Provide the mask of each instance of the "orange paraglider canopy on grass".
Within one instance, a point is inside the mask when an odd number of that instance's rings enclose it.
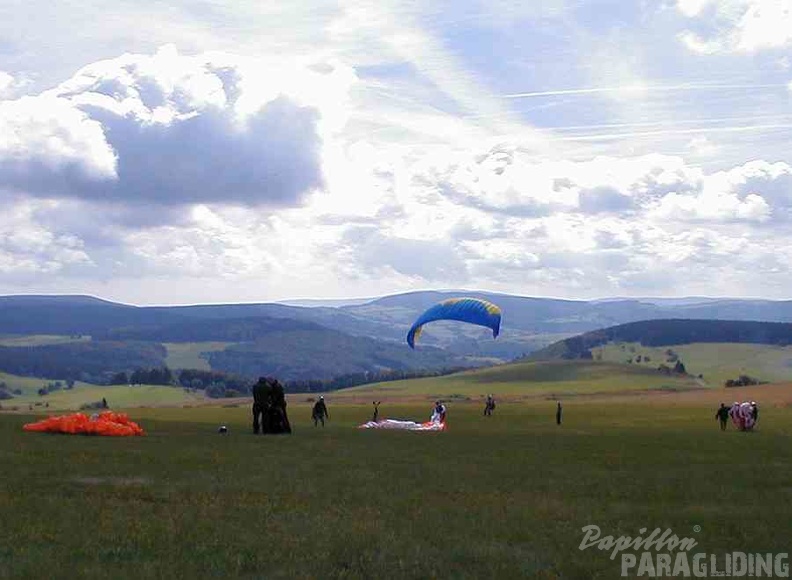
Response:
[[[115,436],[129,436],[144,435],[143,429],[136,423],[130,420],[126,414],[109,411],[104,411],[96,415],[90,417],[82,413],[78,413],[67,415],[50,417],[40,421],[23,425],[23,430],[31,432],[39,432]]]

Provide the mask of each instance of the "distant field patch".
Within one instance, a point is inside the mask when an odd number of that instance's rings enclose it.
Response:
[[[792,381],[792,346],[784,346],[731,343],[699,343],[659,347],[647,347],[633,343],[613,343],[591,350],[596,360],[599,356],[603,362],[628,363],[632,361],[631,365],[647,368],[655,368],[662,363],[673,367],[676,356],[682,361],[688,373],[696,376],[700,374],[710,386],[721,387],[727,379],[734,379],[743,374],[768,382]]]
[[[164,343],[165,348],[167,349],[166,364],[170,369],[185,369],[212,370],[207,360],[203,357],[203,353],[222,351],[234,343],[226,342],[194,342],[190,343]]]
[[[206,401],[202,393],[187,392],[179,387],[148,385],[135,386],[77,386],[73,389],[59,391],[43,396],[34,395],[22,396],[4,402],[4,407],[10,408],[16,405],[22,409],[32,406],[37,407],[48,404],[47,410],[78,410],[82,405],[101,401],[104,397],[111,408],[126,408],[148,406],[166,406],[196,403]]]
[[[32,377],[24,377],[7,373],[0,372],[0,383],[5,383],[9,391],[13,393],[18,390],[22,393],[16,396],[37,396],[37,390],[49,384],[57,381]],[[85,386],[89,386],[89,383],[75,382],[75,387]],[[17,399],[8,400],[8,404]],[[65,380],[60,381],[65,387]]]
[[[43,346],[48,345],[90,341],[91,337],[87,335],[77,335],[73,336],[63,335],[23,335],[21,336],[0,336],[0,346],[11,347],[36,346]]]

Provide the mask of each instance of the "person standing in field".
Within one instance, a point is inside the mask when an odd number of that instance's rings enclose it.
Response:
[[[441,401],[436,401],[431,418],[431,421],[437,423],[445,423],[446,419],[446,413],[447,413],[445,405],[442,404]]]
[[[557,402],[556,417],[556,423],[557,425],[561,425],[562,421],[562,405],[560,401]]]
[[[312,418],[314,422],[315,427],[317,426],[319,421],[321,421],[322,426],[325,427],[325,418],[329,419],[329,414],[323,396],[320,396],[319,400],[314,404],[312,412]]]
[[[720,406],[716,412],[715,418],[719,420],[720,424],[720,428],[722,431],[726,431],[729,414],[730,407],[726,407],[724,403],[721,403]]]
[[[374,409],[372,419],[373,423],[378,421],[379,409],[380,401],[373,401],[373,405]]]
[[[489,394],[486,399],[484,412],[484,416],[491,416],[493,411],[495,408],[495,401],[493,395]]]
[[[751,412],[754,423],[755,425],[758,421],[759,411],[757,403],[755,401],[751,401]]]

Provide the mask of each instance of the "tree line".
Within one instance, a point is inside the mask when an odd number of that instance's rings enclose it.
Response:
[[[215,371],[192,369],[174,371],[163,365],[158,367],[136,369],[129,373],[123,371],[113,374],[105,384],[110,385],[160,385],[186,389],[194,392],[203,391],[208,398],[223,398],[249,396],[255,381],[238,375]],[[326,392],[365,384],[446,375],[463,369],[449,368],[447,369],[426,371],[404,370],[353,373],[322,380],[296,380],[283,382],[285,389],[291,392]],[[39,389],[38,394],[44,396],[62,388],[71,389],[75,381],[67,380],[64,384],[59,381],[52,382]]]
[[[326,392],[371,383],[386,382],[426,377],[433,377],[447,375],[464,370],[462,367],[432,370],[405,370],[401,369],[343,374],[329,379],[303,380],[293,380],[284,382],[286,390],[293,392]]]
[[[11,374],[54,380],[77,380],[94,384],[109,384],[114,374],[123,369],[150,368],[163,366],[167,352],[162,344],[139,342],[85,341],[81,342],[49,345],[16,347],[0,346],[0,369]]]

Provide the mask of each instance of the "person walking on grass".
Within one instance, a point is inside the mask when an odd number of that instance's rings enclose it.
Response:
[[[720,429],[723,431],[726,431],[729,414],[730,407],[726,407],[724,403],[721,403],[715,414],[715,418],[719,420],[720,424]]]
[[[320,396],[319,400],[314,404],[312,412],[312,418],[316,427],[320,421],[323,427],[325,426],[325,418],[329,420],[329,414],[323,396]]]
[[[562,421],[562,405],[560,401],[557,402],[556,417],[556,423],[557,425],[561,425]]]

